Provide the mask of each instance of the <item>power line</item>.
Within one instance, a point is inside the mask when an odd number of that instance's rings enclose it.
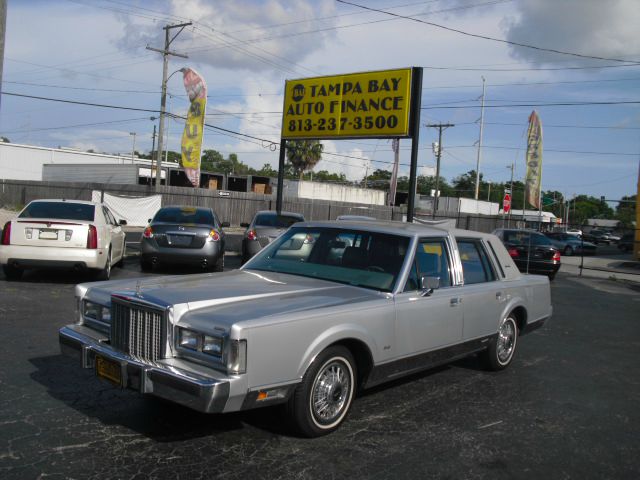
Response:
[[[514,104],[498,105],[485,105],[485,108],[501,108],[524,107],[541,107],[564,106],[584,106],[609,105],[640,104],[640,101],[612,101],[610,102],[569,102],[547,103]],[[421,110],[442,109],[452,109],[479,108],[476,106],[440,106],[428,107],[422,106]]]
[[[382,10],[364,6],[344,0],[335,0],[338,2],[367,10],[376,12],[421,23],[463,35],[481,39],[493,41],[510,45],[527,48],[539,51],[543,51],[582,58],[617,62],[628,63],[631,61],[614,58],[608,58],[563,51],[555,49],[545,48],[527,44],[471,33],[434,23],[408,16],[405,16]]]

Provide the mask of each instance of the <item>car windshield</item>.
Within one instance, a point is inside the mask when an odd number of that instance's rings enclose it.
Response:
[[[288,228],[295,223],[305,221],[302,217],[298,216],[286,215],[279,215],[268,213],[263,214],[258,214],[253,225],[261,227],[284,228]]]
[[[57,202],[41,201],[32,202],[20,213],[19,218],[38,218],[85,221],[94,221],[95,209],[95,205],[61,201]]]
[[[402,267],[409,243],[409,237],[358,230],[324,227],[292,227],[243,267],[247,269],[291,274],[331,281],[380,291],[389,292],[393,290]]]
[[[509,243],[519,245],[525,245],[529,244],[538,245],[552,245],[550,239],[545,236],[541,234],[536,232],[520,231],[504,231],[504,240]]]
[[[210,210],[197,208],[185,207],[169,207],[167,208],[163,208],[157,212],[154,218],[155,222],[188,224],[196,224],[213,225],[214,221],[213,216]]]

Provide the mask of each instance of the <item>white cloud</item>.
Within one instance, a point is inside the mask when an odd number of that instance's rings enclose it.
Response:
[[[640,9],[637,0],[611,0],[607,1],[593,0],[521,0],[515,4],[519,11],[517,17],[506,19],[503,25],[506,30],[508,40],[541,47],[608,58],[629,59],[637,59],[640,54],[640,36],[637,31],[640,20]],[[517,58],[537,63],[543,63],[555,61],[580,61],[574,57],[542,52],[527,48],[513,47],[512,53]]]

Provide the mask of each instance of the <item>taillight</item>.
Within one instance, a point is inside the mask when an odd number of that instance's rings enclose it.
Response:
[[[2,245],[10,245],[11,227],[11,221],[10,221],[5,224],[5,225],[3,229],[2,236]]]
[[[218,232],[214,229],[211,229],[207,240],[216,242],[220,240],[220,236]]]
[[[513,258],[517,258],[519,257],[519,253],[517,249],[515,248],[509,248],[508,250],[508,254]]]
[[[149,238],[153,238],[153,231],[151,227],[152,226],[147,226],[143,232],[143,237],[149,239]]]
[[[554,262],[560,262],[561,260],[561,255],[559,251],[556,251],[553,256],[552,259]]]
[[[93,225],[89,225],[89,227],[87,237],[87,243],[86,248],[89,249],[97,249],[98,247],[98,239],[97,228]]]
[[[249,230],[247,233],[247,239],[253,241],[253,240],[257,240],[257,234],[255,230]]]

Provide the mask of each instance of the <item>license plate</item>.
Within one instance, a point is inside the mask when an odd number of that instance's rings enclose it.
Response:
[[[169,244],[175,246],[188,246],[190,245],[192,240],[192,236],[176,235],[172,235],[174,236],[169,236],[168,241],[169,239]]]
[[[122,380],[121,367],[119,363],[110,360],[100,356],[96,356],[95,362],[96,368],[96,375],[101,378],[103,378],[119,386],[122,386]]]
[[[57,240],[58,236],[58,231],[54,229],[40,229],[39,232],[39,239],[52,240]]]

